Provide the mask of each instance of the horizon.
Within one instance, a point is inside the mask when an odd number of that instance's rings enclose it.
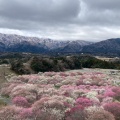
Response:
[[[120,2],[119,0],[114,1],[114,0],[109,1],[109,0],[104,1],[104,0],[99,1],[91,0],[43,0],[39,1],[27,0],[26,1],[14,0],[4,1],[6,0],[0,0],[0,33],[9,34],[14,34],[31,37],[48,38],[56,40],[81,40],[97,42],[105,40],[112,38],[120,38],[120,20],[119,22],[120,15],[118,14],[120,10],[119,6]]]

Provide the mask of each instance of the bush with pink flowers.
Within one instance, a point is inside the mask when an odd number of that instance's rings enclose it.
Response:
[[[114,102],[106,104],[105,103],[104,108],[105,110],[110,112],[114,115],[116,120],[120,120],[120,103],[118,102]]]
[[[80,105],[84,107],[92,106],[93,104],[91,100],[87,98],[81,97],[77,99],[75,105]]]
[[[1,109],[0,110],[0,120],[19,120],[18,117],[19,113],[21,110],[22,109],[14,106],[8,106],[6,107],[5,107]]]
[[[28,118],[33,118],[34,116],[32,109],[33,108],[25,108],[21,109],[21,111],[19,113],[19,118],[23,119]]]
[[[120,87],[113,87],[112,90],[115,94],[114,98],[115,96],[115,100],[116,98],[119,102],[120,100]]]
[[[85,120],[85,114],[84,107],[80,105],[79,105],[77,106],[76,106],[67,111],[66,114],[65,120]]]
[[[104,110],[103,108],[97,107],[91,107],[87,109],[86,110],[86,119],[84,120],[115,120],[114,116],[109,112]]]
[[[116,93],[111,90],[113,89],[106,89],[105,94],[104,92],[104,97],[115,97],[116,95]]]
[[[24,97],[18,96],[14,98],[13,97],[12,103],[16,105],[16,106],[27,107],[29,106],[29,104],[26,98]]]

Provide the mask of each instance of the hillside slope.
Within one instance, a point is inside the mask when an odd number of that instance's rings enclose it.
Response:
[[[115,38],[117,39],[110,39],[103,41],[99,42],[86,46],[83,47],[82,52],[86,53],[90,53],[99,55],[100,54],[107,55],[111,55],[120,56],[120,38]]]

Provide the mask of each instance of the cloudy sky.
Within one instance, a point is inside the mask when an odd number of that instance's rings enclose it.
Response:
[[[110,38],[113,38],[120,37],[120,0],[0,0],[0,32],[3,33],[16,34],[29,36],[33,36],[49,38],[61,40],[77,40],[75,39],[83,40],[98,41]]]

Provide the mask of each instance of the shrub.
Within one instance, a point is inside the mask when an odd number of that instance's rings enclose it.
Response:
[[[109,103],[104,105],[104,109],[110,112],[114,115],[116,120],[120,120],[120,103],[116,102],[111,102],[113,103]]]
[[[114,93],[111,89],[107,90],[106,90],[104,94],[104,97],[115,97],[116,95],[115,91]]]
[[[65,120],[85,120],[85,116],[84,107],[80,105],[78,106],[76,106],[72,108],[68,111],[67,111],[65,116]]]
[[[54,109],[41,109],[43,110],[34,111],[34,119],[31,120],[63,120],[65,115],[63,114],[65,113],[58,110]]]
[[[19,115],[21,119],[22,117],[22,119],[34,117],[33,114],[32,108],[24,108],[20,111]]]
[[[89,107],[86,111],[86,120],[115,120],[114,116],[109,112],[104,110],[103,108],[93,107]]]
[[[17,117],[17,116],[21,109],[13,106],[8,106],[6,107],[1,109],[0,112],[0,120],[18,120]]]
[[[104,105],[104,104],[113,102],[113,98],[111,97],[106,97],[106,99],[105,97],[101,103]]]
[[[81,97],[77,99],[75,104],[78,105],[80,105],[84,107],[87,107],[92,105],[92,101],[90,99],[82,97]]]
[[[120,87],[114,87],[113,86],[112,91],[115,92],[115,97],[114,95],[115,99],[116,99],[120,101]]]
[[[79,80],[75,82],[77,83],[76,84],[77,86],[82,85],[84,84],[83,80]]]
[[[40,120],[38,119],[43,120],[62,120],[64,116],[64,113],[65,109],[64,104],[60,101],[57,100],[53,98],[47,97],[43,97],[45,98],[42,98],[36,102],[32,105],[33,111],[36,115],[37,120]]]
[[[27,107],[29,104],[26,98],[24,97],[19,96],[15,97],[12,101],[12,103],[16,105],[17,106]]]
[[[18,74],[30,74],[30,71],[28,69],[27,70],[23,64],[22,60],[15,60],[17,61],[12,61],[11,64],[11,70],[12,70]]]

